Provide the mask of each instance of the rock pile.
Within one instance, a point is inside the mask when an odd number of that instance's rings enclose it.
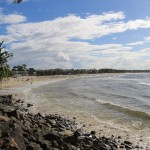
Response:
[[[22,100],[16,100],[12,98],[12,95],[8,95],[4,96],[0,96],[0,150],[104,150],[127,149],[140,149],[140,147],[134,145],[129,141],[125,141],[120,137],[114,137],[113,135],[110,137],[97,137],[95,131],[91,131],[90,133],[85,132],[84,128],[77,128],[77,124],[74,117],[71,121],[70,119],[64,118],[57,114],[53,115],[41,115],[40,113],[36,114],[32,114],[28,111],[27,107],[32,107],[32,104],[28,104],[25,108]]]

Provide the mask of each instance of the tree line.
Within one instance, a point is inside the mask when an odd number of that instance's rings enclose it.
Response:
[[[93,68],[95,69],[63,69],[59,68],[53,69],[47,69],[43,70],[37,69],[37,70],[33,68],[27,68],[27,65],[25,64],[21,64],[23,65],[14,66],[12,70],[14,72],[16,72],[17,70],[18,73],[23,71],[27,71],[28,73],[28,75],[46,76],[57,75],[68,75],[85,74],[91,74],[108,73],[135,73],[146,72],[150,72],[150,70],[127,70],[111,69],[108,68],[98,69]]]
[[[150,72],[150,70],[125,70],[111,69],[107,68],[101,69],[64,69],[59,68],[55,69],[41,70],[36,70],[36,75],[38,76],[42,76],[57,75],[69,75],[84,74],[93,74],[108,73],[137,73],[146,72]]]

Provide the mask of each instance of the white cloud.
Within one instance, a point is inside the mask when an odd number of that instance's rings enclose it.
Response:
[[[59,59],[57,60],[62,62],[63,61],[69,61],[71,59],[67,56],[69,55],[67,55],[61,51],[59,51],[56,55],[56,59]]]
[[[134,46],[143,45],[144,43],[144,41],[138,41],[133,43],[129,43],[126,45],[130,46]]]
[[[11,14],[7,15],[2,13],[2,11],[0,11],[0,24],[17,24],[18,23],[25,22],[27,19],[25,16],[17,14]]]
[[[144,38],[145,40],[150,41],[150,36]]]
[[[57,18],[51,21],[49,21],[34,23],[19,24],[17,25],[11,26],[8,28],[8,32],[16,32],[19,34],[25,33],[29,34],[42,33],[57,36],[62,37],[67,39],[71,38],[88,39],[92,39],[97,38],[114,33],[120,33],[129,30],[136,30],[139,28],[150,28],[150,21],[149,19],[141,20],[134,20],[126,22],[118,21],[119,20],[124,18],[124,16],[122,12],[115,13],[111,12],[110,13],[106,13],[101,15],[92,15],[85,17],[87,18],[82,18],[78,16],[72,15],[64,17]],[[115,20],[117,21],[112,21]]]
[[[80,67],[85,68],[101,68],[105,67],[116,68],[134,68],[138,67],[142,60],[146,55],[149,56],[149,49],[144,49],[134,52],[132,46],[142,45],[146,41],[139,41],[122,45],[123,44],[116,44],[94,45],[87,42],[81,42],[80,39],[85,40],[91,40],[115,33],[120,33],[124,32],[128,30],[136,30],[140,28],[150,28],[150,19],[145,19],[131,20],[127,22],[124,22],[125,16],[123,12],[109,12],[99,15],[90,15],[82,19],[80,16],[71,15],[57,18],[53,20],[33,23],[19,23],[26,21],[25,16],[19,15],[20,19],[16,20],[12,19],[11,15],[5,15],[6,19],[2,19],[3,23],[10,23],[13,25],[8,25],[6,29],[7,31],[7,35],[1,35],[0,39],[6,39],[10,45],[10,50],[12,50],[14,54],[14,58],[11,63],[15,65],[18,64],[25,63],[30,66],[35,67],[41,67],[42,65],[46,68],[55,68],[59,67],[66,68]],[[73,39],[79,39],[76,41]],[[145,58],[144,62],[147,60]]]
[[[14,39],[8,36],[0,35],[0,41],[5,41],[5,44],[8,44],[14,41]]]

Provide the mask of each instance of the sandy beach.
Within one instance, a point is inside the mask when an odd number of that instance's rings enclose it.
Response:
[[[27,85],[34,84],[39,82],[43,82],[55,80],[59,80],[70,79],[80,77],[83,75],[56,75],[54,76],[21,76],[17,78],[11,77],[7,79],[4,79],[0,84],[0,89],[4,89],[9,88],[19,87]]]
[[[11,77],[7,78],[9,79],[4,79],[0,84],[0,90],[11,88],[11,89],[13,88],[20,87],[33,84],[38,83],[53,81],[65,80],[69,79],[82,78],[84,77],[85,78],[87,77],[100,76],[100,74],[80,74],[76,75],[61,75],[45,76],[21,76],[17,78]],[[103,73],[102,75],[108,76],[108,74]],[[114,75],[113,73],[112,75]]]

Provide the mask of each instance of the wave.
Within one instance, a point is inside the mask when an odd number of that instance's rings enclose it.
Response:
[[[98,102],[103,105],[104,105],[109,108],[116,110],[131,116],[134,117],[142,119],[150,120],[150,113],[141,111],[139,110],[135,110],[122,106],[121,105],[106,101],[100,100],[95,100]]]
[[[149,99],[150,99],[150,95],[142,95],[142,97]]]
[[[150,86],[150,83],[140,83],[141,85]]]
[[[137,99],[133,97],[125,95],[121,95],[113,94],[111,92],[110,97],[111,97],[123,99],[131,99],[135,101],[137,101]]]

